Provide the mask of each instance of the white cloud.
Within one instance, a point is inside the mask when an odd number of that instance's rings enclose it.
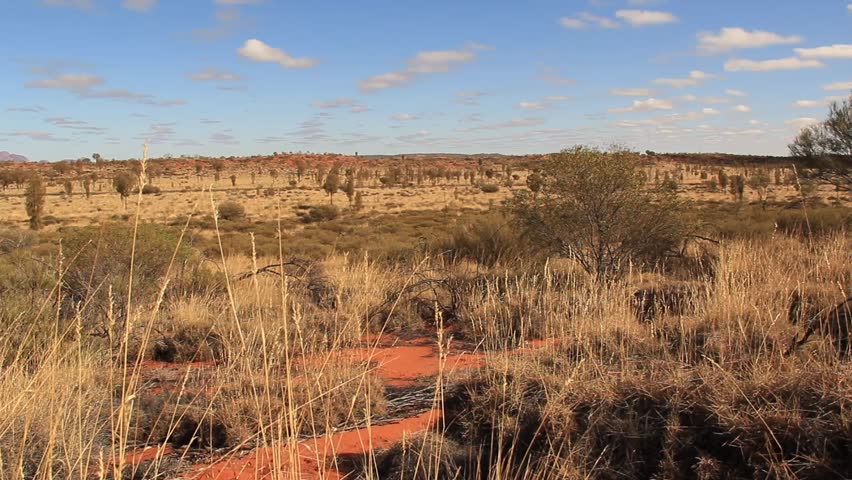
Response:
[[[403,113],[395,115],[391,118],[394,120],[401,121],[405,121],[416,120],[420,118],[418,115],[406,113]]]
[[[708,74],[702,71],[696,70],[692,70],[687,78],[659,78],[652,81],[657,84],[662,84],[669,85],[676,88],[684,88],[690,86],[695,86],[700,84],[709,79],[717,78],[717,75]]]
[[[813,48],[798,48],[794,49],[797,55],[803,58],[852,58],[852,44],[834,44],[829,46],[824,46]]]
[[[721,112],[719,110],[712,108],[704,108],[702,111],[703,114],[708,115],[719,115]]]
[[[799,128],[803,128],[810,125],[818,124],[819,120],[815,118],[809,117],[799,117],[797,118],[791,119],[784,122],[787,125],[791,125],[795,126]]]
[[[558,95],[555,95],[551,96],[547,96],[543,97],[543,100],[550,102],[562,102],[570,100],[570,98],[566,96]]]
[[[583,21],[575,18],[567,17],[563,17],[558,20],[563,27],[571,29],[578,29],[583,28],[587,25]]]
[[[630,107],[608,109],[610,113],[616,113],[639,112],[655,110],[670,110],[674,108],[673,102],[663,99],[649,98],[646,100],[635,100]]]
[[[847,5],[847,9],[851,12],[852,12],[852,3],[851,3]]]
[[[26,86],[32,88],[51,88],[77,91],[104,84],[104,78],[95,75],[74,73],[61,73],[45,79],[28,82]]]
[[[822,88],[829,91],[846,90],[852,90],[852,81],[848,82],[837,82],[825,85],[824,84]]]
[[[584,21],[596,24],[602,28],[619,28],[621,25],[617,22],[611,19],[603,17],[598,16],[587,12],[582,12],[577,15]]]
[[[595,25],[601,28],[615,29],[621,26],[619,22],[608,18],[599,16],[586,12],[582,12],[573,17],[561,17],[558,22],[564,27],[570,29],[579,29],[584,28],[589,25]]]
[[[649,88],[614,88],[609,91],[611,95],[628,96],[648,96],[653,95],[653,90]]]
[[[217,69],[213,68],[210,68],[197,72],[187,74],[187,77],[194,80],[203,81],[237,82],[243,80],[243,79],[240,75]]]
[[[740,104],[732,108],[733,111],[740,113],[748,113],[752,111],[752,110],[749,106]]]
[[[759,72],[785,70],[794,70],[824,67],[824,64],[818,60],[812,59],[803,59],[796,57],[788,57],[786,58],[758,61],[746,59],[732,59],[726,62],[724,66],[726,71],[750,71]]]
[[[558,69],[554,67],[543,67],[537,77],[539,80],[556,85],[571,85],[576,83],[575,79],[568,77],[561,76]]]
[[[545,109],[551,107],[548,104],[540,102],[533,102],[523,101],[518,104],[518,108],[532,110]]]
[[[480,104],[478,98],[484,95],[484,92],[474,91],[462,91],[456,93],[456,97],[454,101],[456,103],[469,106],[477,106]]]
[[[616,17],[620,18],[635,27],[672,23],[678,20],[676,16],[669,12],[660,11],[640,10],[625,9],[616,11]]]
[[[722,104],[731,103],[731,99],[724,97],[708,96],[710,97],[704,97],[697,99],[700,103],[707,104]]]
[[[156,5],[158,0],[125,0],[121,3],[123,7],[130,10],[142,12],[147,12],[153,9]]]
[[[469,42],[464,48],[459,50],[425,51],[418,52],[415,56],[407,61],[407,67],[403,70],[390,72],[373,76],[359,82],[360,91],[369,92],[389,88],[398,87],[406,84],[423,75],[448,72],[454,65],[466,63],[476,58],[475,51],[492,49],[492,47]]]
[[[739,90],[732,89],[728,89],[724,92],[728,95],[736,97],[744,97],[748,95],[747,93]]]
[[[786,36],[771,32],[758,30],[750,31],[737,27],[727,27],[721,29],[718,33],[708,32],[698,32],[698,49],[701,53],[710,54],[720,53],[740,49],[760,48],[769,46],[800,43],[803,39],[798,35]]]
[[[237,50],[238,54],[255,62],[261,62],[276,63],[285,68],[309,68],[314,66],[319,62],[315,59],[309,58],[297,58],[292,56],[283,50],[272,47],[261,41],[256,39],[250,39],[245,42],[243,46]]]
[[[821,106],[823,102],[816,100],[799,100],[794,102],[792,106],[798,108],[805,108]]]
[[[800,100],[793,102],[792,106],[796,108],[801,108],[824,107],[829,105],[833,102],[843,101],[847,97],[839,96],[830,96],[824,98],[820,100]]]

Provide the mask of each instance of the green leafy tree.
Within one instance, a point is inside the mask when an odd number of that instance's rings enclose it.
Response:
[[[761,169],[754,172],[747,182],[748,186],[757,193],[762,206],[765,209],[767,190],[771,182],[769,174]]]
[[[741,175],[735,175],[730,178],[730,192],[734,197],[738,201],[742,202],[744,198],[744,195],[746,183],[745,178]]]
[[[343,191],[346,195],[349,202],[350,209],[352,207],[356,191],[355,188],[355,180],[353,175],[346,175],[346,181],[343,187]]]
[[[41,229],[43,222],[43,217],[45,209],[46,187],[41,177],[37,175],[31,178],[27,184],[25,192],[25,205],[27,214],[29,217],[29,225],[31,229],[36,230]]]
[[[840,102],[834,102],[830,105],[828,117],[820,123],[803,128],[789,146],[790,154],[800,160],[804,167],[802,172],[803,176],[817,181],[834,185],[838,191],[852,191],[852,94],[846,99]]]
[[[645,188],[638,155],[629,151],[617,149],[607,152],[590,147],[578,146],[547,157],[542,167],[542,188],[537,196],[526,190],[516,190],[512,205],[515,216],[527,233],[527,237],[538,243],[551,253],[573,259],[598,280],[607,282],[625,273],[633,262],[653,263],[663,259],[666,254],[678,248],[684,234],[685,227],[679,213],[683,209],[675,193],[667,190]]]
[[[66,179],[63,183],[63,187],[64,193],[70,198],[73,194],[73,190],[74,188],[72,180]]]
[[[339,173],[337,168],[333,168],[325,177],[325,180],[322,185],[323,190],[330,196],[330,202],[333,206],[333,197],[335,193],[339,190],[340,186],[340,182]]]

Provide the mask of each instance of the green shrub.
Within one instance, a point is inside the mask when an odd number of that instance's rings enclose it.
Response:
[[[245,217],[245,208],[239,203],[235,201],[225,201],[218,206],[218,210],[220,218],[227,220],[236,220]]]
[[[495,193],[499,191],[499,186],[495,184],[484,184],[480,186],[480,190],[484,193]]]
[[[785,211],[778,215],[777,222],[778,230],[792,234],[810,234],[819,235],[852,229],[852,209],[846,208],[820,208],[818,209],[809,209],[806,216],[804,212],[800,210],[792,211]]]
[[[506,218],[498,214],[490,214],[472,222],[458,226],[444,239],[437,242],[434,249],[436,253],[448,255],[452,260],[468,259],[487,266],[492,266],[501,261],[520,257],[523,251],[522,243],[515,230]]]
[[[306,212],[302,210],[298,211],[297,214],[304,223],[312,223],[333,220],[339,216],[339,210],[336,206],[330,205],[319,205],[317,206],[311,206]]]
[[[153,194],[157,194],[161,193],[161,189],[159,187],[149,184],[147,184],[143,186],[142,190],[142,194],[145,195]]]
[[[129,282],[131,275],[131,253],[134,247],[133,225],[120,223],[108,223],[100,226],[74,228],[62,233],[63,248],[68,264],[63,286],[66,312],[70,314],[77,305],[83,305],[85,313],[104,314],[109,308],[111,295],[114,313],[120,318],[127,309]],[[188,246],[178,246],[178,230],[154,224],[139,224],[136,237],[132,279],[132,301],[135,306],[155,296],[163,284],[173,254],[176,253],[173,274],[186,273],[192,254]]]

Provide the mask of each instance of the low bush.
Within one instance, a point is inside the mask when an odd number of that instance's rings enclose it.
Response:
[[[219,217],[225,220],[237,220],[243,218],[245,215],[245,208],[238,202],[229,200],[222,203],[218,206]]]

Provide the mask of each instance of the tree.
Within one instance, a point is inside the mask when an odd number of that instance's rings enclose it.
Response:
[[[638,155],[629,151],[617,149],[605,152],[590,147],[578,146],[547,157],[542,167],[542,186],[537,196],[526,190],[516,191],[511,205],[517,220],[527,233],[527,237],[540,244],[546,251],[575,260],[599,281],[610,281],[623,274],[633,262],[654,263],[678,247],[683,237],[685,227],[679,213],[683,208],[675,193],[669,190],[645,188]]]
[[[728,183],[729,178],[727,173],[724,169],[720,169],[718,172],[718,183],[719,185],[723,191],[727,189]]]
[[[42,221],[45,208],[46,187],[41,177],[37,175],[31,178],[27,184],[25,195],[25,205],[27,214],[29,217],[29,225],[31,229],[36,230],[40,229],[42,225]]]
[[[346,182],[344,185],[343,190],[346,195],[348,199],[350,208],[351,208],[354,200],[355,194],[355,183],[354,176],[350,174],[346,176]]]
[[[827,119],[820,123],[803,128],[789,146],[791,155],[798,158],[803,166],[803,176],[817,181],[834,185],[838,191],[852,191],[852,94],[849,97],[841,102],[834,102],[830,105]]]
[[[358,211],[362,210],[364,206],[361,192],[356,192],[354,199],[354,210]]]
[[[127,199],[130,195],[138,183],[138,177],[128,171],[117,173],[113,180],[113,184],[114,188],[119,195],[125,208],[127,207]]]
[[[325,180],[322,186],[323,190],[330,196],[330,202],[333,206],[333,195],[337,192],[340,187],[340,180],[339,175],[338,168],[334,167],[325,177]]]
[[[236,181],[237,179],[236,175],[232,174],[230,177],[230,180],[232,184],[232,186],[234,186],[236,185]]]
[[[744,193],[746,184],[745,179],[742,175],[735,175],[730,178],[730,192],[734,197],[737,201],[743,201]]]
[[[63,188],[66,195],[70,198],[73,194],[73,183],[71,180],[67,179],[63,181]]]
[[[274,186],[275,183],[278,176],[278,172],[277,169],[273,169],[275,168],[269,170],[269,174],[272,179],[272,185]]]
[[[89,199],[91,198],[91,180],[88,176],[83,179],[83,186],[86,198]]]
[[[767,189],[771,181],[768,172],[761,169],[754,172],[754,174],[747,180],[747,185],[757,193],[762,206],[765,210],[766,205],[765,198]]]

